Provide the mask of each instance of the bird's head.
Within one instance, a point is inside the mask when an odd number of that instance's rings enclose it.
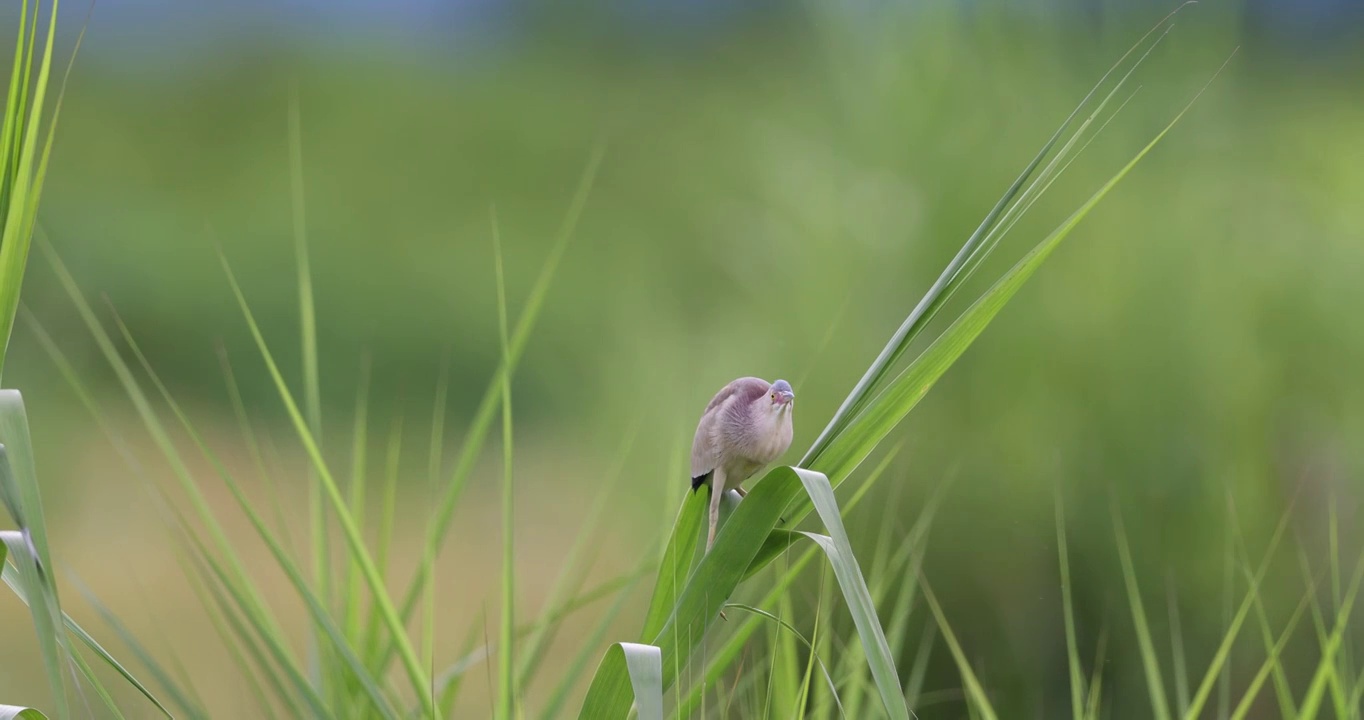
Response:
[[[779,379],[772,384],[768,393],[769,399],[773,409],[789,409],[793,404],[795,395],[790,385],[787,381]]]

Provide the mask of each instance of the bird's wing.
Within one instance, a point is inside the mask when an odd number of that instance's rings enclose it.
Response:
[[[756,377],[741,377],[729,383],[716,394],[707,406],[705,413],[709,414],[720,407],[725,401],[737,393],[742,393],[746,396],[751,395],[755,397],[764,394],[771,385],[766,381]]]
[[[714,427],[719,415],[720,404],[707,409],[698,424],[691,453],[691,476],[693,489],[705,483],[718,463],[718,450],[714,431]]]
[[[726,402],[733,398],[737,401],[747,402],[766,393],[770,384],[760,378],[752,377],[743,377],[730,382],[713,397],[707,406],[698,425],[691,453],[691,477],[694,488],[705,482],[718,463],[720,454],[720,439],[717,435],[716,427],[727,407]]]

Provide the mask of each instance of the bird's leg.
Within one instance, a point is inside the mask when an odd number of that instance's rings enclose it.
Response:
[[[721,468],[716,468],[712,477],[712,482],[709,512],[709,527],[706,551],[708,554],[713,545],[718,526],[720,502],[724,491],[725,474]],[[719,616],[722,620],[727,621],[724,611],[720,609]],[[735,488],[742,494],[742,487]]]
[[[714,543],[716,532],[718,527],[720,502],[724,490],[725,474],[723,469],[717,467],[714,471],[711,481],[711,492],[709,510],[709,526],[706,553],[710,551]]]

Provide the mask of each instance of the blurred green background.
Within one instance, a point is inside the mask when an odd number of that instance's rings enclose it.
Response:
[[[1089,86],[1168,6],[989,2],[849,6],[605,5],[582,13],[542,3],[368,4],[218,7],[207,3],[96,6],[68,89],[42,209],[41,224],[87,294],[117,311],[229,463],[251,476],[214,347],[227,347],[255,424],[279,440],[272,458],[289,511],[304,520],[302,457],[226,284],[216,247],[229,258],[291,382],[301,383],[287,126],[290,90],[297,87],[329,456],[344,464],[362,356],[374,360],[377,448],[391,418],[402,416],[408,437],[398,547],[417,548],[429,503],[425,441],[436,378],[449,368],[448,459],[498,360],[490,207],[501,223],[513,319],[540,268],[595,143],[606,143],[605,162],[515,382],[521,606],[535,610],[627,434],[639,430],[599,536],[594,577],[622,573],[664,529],[687,483],[670,473],[710,395],[737,375],[790,379],[799,393],[793,463],[938,272]],[[1337,499],[1346,564],[1354,562],[1364,454],[1364,322],[1364,56],[1357,13],[1345,4],[1331,17],[1209,1],[1191,10],[1136,78],[1142,89],[974,278],[977,292],[1067,215],[1152,136],[1239,46],[1238,55],[1180,126],[1090,217],[896,432],[906,445],[891,474],[849,521],[862,548],[884,522],[905,529],[933,488],[955,481],[934,528],[925,568],[980,675],[1008,716],[1055,716],[1068,702],[1052,504],[1054,484],[1065,491],[1083,656],[1109,626],[1111,700],[1119,716],[1142,717],[1146,699],[1110,527],[1110,492],[1120,500],[1159,641],[1172,587],[1193,668],[1205,664],[1222,633],[1228,489],[1254,554],[1299,486],[1294,527],[1315,566],[1324,564],[1326,502]],[[242,691],[178,565],[144,487],[21,324],[5,378],[28,402],[56,554],[151,644],[185,661],[212,707],[231,717]],[[439,566],[439,665],[497,595],[498,471],[491,449],[472,483]],[[40,253],[33,254],[24,300],[73,361],[152,478],[168,474]],[[42,705],[40,669],[0,662],[0,699]],[[25,609],[12,596],[0,601],[0,648],[33,645]],[[1292,553],[1273,572],[1267,596],[1290,608],[1303,591]],[[568,662],[585,633],[570,623],[549,662]],[[631,636],[648,597],[642,586],[614,634]],[[925,689],[960,686],[944,651]],[[963,717],[960,702],[924,709],[922,717]],[[86,9],[68,7],[67,46]],[[487,715],[476,687],[464,712]],[[1232,661],[1235,679],[1259,665]]]

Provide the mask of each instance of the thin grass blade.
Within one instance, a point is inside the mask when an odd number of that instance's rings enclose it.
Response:
[[[31,104],[19,101],[14,109],[15,114],[26,110],[29,116],[20,129],[17,116],[9,141],[15,147],[5,146],[3,153],[17,153],[6,207],[0,207],[4,225],[0,230],[0,371],[2,371],[9,341],[16,318],[22,284],[32,239],[32,234],[56,118],[51,122],[44,152],[38,155],[39,137],[42,115],[46,108],[46,99],[53,56],[59,2],[52,0],[46,37],[37,76],[33,83]],[[32,63],[37,44],[31,41],[25,49],[26,63]],[[29,87],[27,67],[17,86],[25,94]],[[48,564],[45,547],[39,547],[41,561]],[[31,31],[37,33],[36,7]],[[59,99],[55,113],[61,112]],[[59,712],[58,717],[67,717]]]
[[[38,642],[43,665],[53,694],[56,714],[60,718],[69,717],[69,708],[66,696],[63,665],[70,656],[70,649],[61,626],[62,613],[48,548],[46,525],[35,467],[27,417],[21,394],[16,390],[0,390],[0,497],[20,529],[1,533],[8,547],[10,565],[5,567],[6,577],[12,588],[23,591],[33,601],[28,603]]]
[[[1159,143],[1188,112],[1207,87],[1206,84],[1182,110],[1141,150],[1068,218],[1030,251],[973,304],[846,426],[844,430],[831,440],[809,467],[827,475],[835,486],[843,481],[874,449],[926,394],[984,330],[1004,306],[1081,222]],[[780,541],[774,540],[765,543],[755,562],[760,567],[781,551]],[[789,522],[799,522],[810,510],[808,503],[801,499],[786,517]]]
[[[1329,642],[1329,634],[1324,614],[1317,596],[1313,595],[1310,605],[1313,627],[1320,651],[1324,654]],[[1314,584],[1314,574],[1302,544],[1298,542],[1298,549],[1299,567],[1306,585],[1310,586]],[[1335,707],[1339,708],[1341,704],[1339,684],[1334,673],[1327,673],[1327,683]],[[1332,558],[1330,572],[1338,573],[1337,561]]]
[[[919,642],[906,684],[906,703],[911,709],[918,705],[936,637],[937,629],[936,623],[926,623],[922,636]]]
[[[196,515],[193,523],[177,515],[179,525],[190,539],[198,539],[197,528],[205,528],[227,565],[225,570],[202,543],[196,546],[208,566],[223,573],[225,586],[252,627],[258,632],[285,676],[296,682],[303,679],[281,639],[284,635],[247,572],[242,561],[180,453],[127,363],[123,359],[62,261],[45,237],[39,235],[39,246],[99,348],[111,367],[155,443],[170,467],[179,486],[190,500]],[[310,688],[305,690],[295,685],[309,701],[314,700]]]
[[[56,253],[45,240],[40,244],[58,277],[141,416],[145,425],[170,465],[181,485],[193,502],[198,520],[192,524],[166,502],[161,505],[177,521],[170,526],[181,530],[204,568],[212,570],[208,587],[233,600],[231,605],[224,600],[221,606],[226,617],[237,622],[234,626],[245,640],[259,639],[274,662],[260,661],[266,676],[274,681],[279,675],[288,679],[294,691],[286,691],[281,683],[273,683],[280,691],[279,697],[302,715],[308,713],[325,715],[324,705],[298,668],[281,639],[282,635],[245,572],[244,568],[160,421],[127,365],[119,355]],[[197,528],[207,526],[234,572],[232,579],[199,538]],[[97,407],[89,405],[107,432],[111,429],[100,415]],[[154,483],[148,484],[154,491],[161,492]],[[233,613],[234,609],[242,614],[238,619]]]
[[[1089,684],[1089,694],[1086,708],[1087,712],[1086,716],[1088,720],[1099,720],[1103,685],[1103,669],[1105,660],[1108,626],[1106,621],[1101,629],[1095,653],[1095,660]]]
[[[499,673],[497,717],[503,720],[511,720],[515,712],[515,672],[513,636],[515,623],[514,479],[513,468],[513,427],[511,381],[510,374],[501,375],[503,468],[502,497],[503,514],[502,519],[502,586],[499,655]],[[509,364],[510,356],[504,271],[499,226],[494,210],[491,215],[494,250],[500,347],[504,366]],[[633,651],[627,648],[625,654],[629,665]]]
[[[612,457],[616,458],[614,465],[600,477],[601,485],[591,507],[585,515],[579,532],[560,564],[561,569],[544,602],[544,607],[553,608],[562,603],[565,598],[577,595],[586,579],[586,570],[590,568],[595,552],[584,558],[584,553],[596,546],[596,537],[590,530],[599,526],[599,520],[610,499],[615,496],[616,486],[623,476],[625,466],[638,436],[638,429],[644,425],[641,418],[632,423]],[[528,686],[544,658],[544,650],[553,640],[560,626],[559,622],[545,625],[530,636],[523,647],[522,658],[517,671],[517,686],[524,689]]]
[[[652,641],[665,626],[691,573],[691,561],[697,549],[708,500],[704,493],[692,491],[686,494],[662,558],[656,583],[640,636],[641,641]]]
[[[0,542],[7,547],[8,562],[0,572],[0,577],[29,608],[38,642],[42,663],[51,691],[58,718],[70,717],[63,667],[70,657],[59,619],[60,611],[53,597],[48,593],[43,571],[40,567],[29,536],[20,531],[0,531]],[[8,462],[4,455],[0,455],[0,474],[8,474]]]
[[[1279,705],[1281,716],[1284,720],[1292,720],[1299,717],[1292,691],[1282,664],[1276,661],[1279,650],[1261,597],[1257,591],[1254,596],[1254,607],[1266,654],[1266,662],[1262,669],[1269,671],[1274,682],[1275,695]],[[1254,574],[1250,565],[1251,557],[1240,528],[1234,496],[1229,488],[1227,492],[1227,500],[1229,523],[1235,551],[1241,558],[1242,573],[1249,583],[1253,580]],[[1237,709],[1243,706],[1248,710],[1250,701],[1258,690],[1258,685],[1253,683],[1245,693]],[[1309,592],[1304,596],[1301,607],[1304,611],[1312,598],[1312,590],[1317,584],[1313,581],[1308,584]],[[1295,626],[1297,621],[1296,617],[1289,622],[1290,627]],[[1288,631],[1285,635],[1285,641],[1292,634]]]
[[[155,681],[165,688],[171,701],[180,707],[188,718],[208,718],[201,704],[195,701],[166,670],[155,657],[117,617],[110,609],[106,606],[83,584],[77,581],[76,587],[101,618],[133,653]],[[115,660],[98,642],[68,616],[63,617],[68,629],[121,675],[169,718],[175,717],[157,698],[120,663]]]
[[[1189,717],[1190,703],[1187,669],[1187,662],[1180,623],[1177,592],[1172,576],[1167,581],[1167,608],[1170,625],[1173,670],[1175,685],[1176,714],[1181,717]]]
[[[1303,701],[1300,716],[1301,720],[1313,720],[1318,714],[1330,677],[1335,675],[1336,657],[1343,642],[1348,626],[1348,622],[1361,582],[1364,578],[1364,556],[1361,556],[1338,607],[1334,626],[1322,651],[1322,655]]]
[[[1269,568],[1273,555],[1289,526],[1291,506],[1284,512],[1261,561],[1259,568],[1250,580],[1248,592],[1231,620],[1212,662],[1203,680],[1191,701],[1185,715],[1186,720],[1196,720],[1228,660],[1233,645],[1246,618],[1257,599],[1259,586]]]
[[[583,672],[590,667],[591,656],[595,654],[611,624],[615,621],[637,583],[644,575],[646,567],[640,566],[630,578],[630,582],[621,587],[614,600],[580,648],[579,652],[568,666],[569,670],[563,674],[545,705],[541,717],[550,720],[561,717],[561,712],[569,694]]]
[[[464,668],[452,668],[451,671],[433,675],[436,682],[436,692],[438,696],[438,707],[444,715],[449,716],[453,715],[454,709],[465,674]],[[481,618],[469,627],[461,652],[461,656],[469,656],[482,632],[483,623]],[[417,713],[413,712],[412,717],[417,717]]]
[[[115,321],[126,343],[187,434],[223,481],[260,538],[265,542],[272,555],[304,602],[320,634],[330,640],[330,646],[321,646],[329,654],[334,649],[338,655],[332,674],[339,675],[341,667],[347,668],[374,705],[374,709],[384,717],[396,720],[397,712],[370,673],[325,605],[325,601],[314,588],[309,586],[304,573],[269,527],[236,480],[198,432],[188,417],[154,369],[126,325],[116,316]]]
[[[784,631],[786,635],[798,641],[810,651],[811,657],[815,657],[813,643],[789,623],[774,614],[753,606],[739,603],[728,603],[726,607],[743,611],[766,619],[776,624],[779,630]],[[834,681],[827,668],[822,662],[818,662],[818,667],[833,698],[839,711],[839,717],[845,717],[843,706],[839,698]]]
[[[27,539],[17,531],[0,531],[0,568],[4,568],[0,574],[4,581],[21,601],[35,612],[40,610],[31,606],[28,599],[30,593],[25,589],[32,586],[32,579],[27,577],[31,572],[20,568],[24,564],[32,565],[32,555],[28,548]],[[7,705],[0,705],[0,720],[8,718],[17,718],[25,720],[45,720],[45,715],[33,709]],[[26,561],[21,559],[12,564],[6,564],[6,559],[10,552],[11,546],[16,546],[20,558],[28,557]]]
[[[1064,502],[1060,486],[1055,486],[1054,491],[1054,504],[1058,559],[1060,571],[1062,603],[1067,654],[1067,662],[1070,678],[1071,707],[1073,720],[1084,720],[1086,690],[1083,669],[1080,662],[1075,626],[1068,555],[1068,547],[1066,537]]]
[[[22,136],[22,126],[29,84],[25,65],[32,55],[29,49],[32,45],[27,28],[29,24],[29,3],[24,0],[19,3],[19,16],[17,26],[17,34],[6,100],[3,123],[0,127],[0,208],[8,208],[14,178],[13,173],[21,146],[14,138]],[[36,30],[36,20],[33,24]]]
[[[350,552],[358,561],[374,602],[379,607],[386,626],[393,639],[414,692],[423,700],[427,712],[434,715],[434,707],[430,707],[429,680],[387,591],[373,559],[324,458],[279,370],[241,289],[225,258],[221,261],[231,288],[262,358],[291,419],[297,434],[325,489],[327,498],[340,526]]]
[[[129,449],[119,433],[82,382],[68,359],[33,315],[25,309],[23,316],[30,329],[53,363],[132,470],[154,491],[159,490],[146,476],[142,467]],[[172,547],[193,588],[200,598],[222,640],[236,658],[241,655],[237,644],[252,641],[248,635],[230,635],[223,626],[221,617],[213,612],[215,606],[196,579],[192,564],[186,560],[184,550],[180,544],[172,543]],[[108,655],[66,615],[67,628],[99,654]],[[172,514],[163,497],[162,502],[154,505],[165,514]],[[249,664],[244,661],[238,663],[254,682]],[[193,712],[193,707],[181,707],[189,717],[204,717]],[[267,704],[263,709],[262,717],[273,718]],[[172,701],[176,700],[176,687],[168,686]],[[176,522],[168,521],[167,527],[174,527]],[[181,518],[179,526],[183,529],[186,525]],[[277,682],[274,672],[268,676]],[[106,661],[112,661],[112,657],[105,657]],[[269,665],[262,660],[261,666]]]
[[[827,570],[821,566],[818,600],[814,612],[814,627],[812,633],[813,652],[809,655],[801,685],[802,691],[797,704],[803,714],[811,707],[811,696],[814,690],[813,678],[814,668],[817,663],[827,666],[832,660],[831,655],[833,644],[830,640],[832,613],[832,586],[826,582]],[[827,716],[832,698],[828,696],[818,695],[813,714],[817,716]]]
[[[113,720],[125,720],[125,716],[108,690],[99,680],[95,674],[94,670],[80,653],[73,650],[71,657],[76,672],[80,677],[85,679],[86,686],[90,689],[101,702]],[[83,696],[84,708],[87,712],[93,714],[93,710]]]
[[[1176,13],[1189,3],[1185,3],[1165,17],[1132,46],[1100,79],[1065,119],[1036,155],[1005,192],[942,272],[934,284],[911,312],[861,378],[798,464],[802,467],[810,467],[868,404],[876,387],[889,373],[892,367],[904,354],[954,288],[956,279],[1009,205],[1023,189],[1028,179],[1064,135],[1066,130],[1113,73],[1123,66],[1131,55],[1146,44],[1151,35],[1167,24]]]
[[[356,401],[351,442],[351,475],[349,488],[349,501],[352,513],[360,527],[365,527],[366,484],[369,394],[372,366],[367,355],[361,365],[361,374],[356,393]],[[353,559],[348,558],[342,567],[338,585],[346,589],[341,596],[343,618],[347,636],[353,638],[359,637],[361,630],[362,604],[363,593],[359,567]]]
[[[1127,596],[1135,627],[1153,715],[1158,720],[1169,720],[1170,712],[1161,671],[1148,625],[1120,511],[1115,497],[1112,503],[1112,515]]]
[[[31,436],[25,405],[19,390],[0,389],[0,442],[3,446],[7,465],[4,476],[0,478],[0,498],[31,544],[40,567],[50,572],[52,565],[43,505],[32,448]],[[55,580],[46,576],[44,582],[55,599],[56,595]]]
[[[768,679],[763,717],[799,717],[802,711],[798,703],[800,698],[807,690],[806,684],[802,679],[800,669],[801,664],[796,639],[792,634],[783,632],[779,625],[773,625],[770,643],[770,661],[767,668]],[[788,593],[780,597],[774,617],[784,622],[783,618],[793,618],[795,614],[794,604]],[[813,645],[807,642],[810,657],[814,656]]]
[[[388,580],[394,529],[397,518],[397,499],[403,444],[404,414],[398,413],[391,418],[385,453],[381,505],[378,514],[377,548],[375,554],[375,560],[380,576]],[[386,637],[381,609],[377,603],[371,603],[367,621],[361,634],[352,634],[351,637],[363,638],[364,657],[369,658],[368,666],[374,667],[380,645]],[[360,584],[362,576],[357,562],[352,558],[349,563],[354,569],[353,580],[356,584],[355,590],[357,601],[362,592]],[[422,572],[434,572],[434,558],[426,556],[422,558]],[[429,669],[432,663],[426,663]],[[357,522],[362,515],[357,515]]]
[[[191,535],[190,539],[208,588],[218,599],[218,604],[236,634],[254,640],[246,646],[251,647],[257,643],[264,648],[257,661],[267,677],[282,676],[287,683],[278,685],[278,696],[301,717],[307,715],[327,717],[331,714],[323,699],[309,682],[280,636],[271,629],[244,590],[232,579],[199,539]]]
[[[869,570],[866,575],[873,606],[883,605],[890,592],[894,575],[891,571],[893,557],[896,553],[892,549],[892,536],[898,536],[899,530],[895,521],[902,507],[901,498],[905,484],[891,486],[890,497],[884,501],[880,520],[873,524],[879,527]],[[871,699],[875,693],[868,692],[874,681],[869,675],[869,666],[859,660],[863,656],[860,637],[853,637],[835,669],[842,680],[843,697],[847,698],[846,713],[853,717],[863,717],[862,704],[865,699]],[[895,648],[887,632],[887,645]]]
[[[1264,682],[1271,673],[1282,670],[1280,654],[1309,606],[1315,586],[1309,587],[1285,626],[1276,642],[1272,644],[1261,667],[1248,685],[1241,699],[1230,715],[1231,720],[1244,720],[1253,702]],[[1249,574],[1251,570],[1247,566],[1244,571]],[[1299,717],[1295,714],[1284,717]],[[1287,701],[1293,701],[1290,696]]]
[[[1341,563],[1338,495],[1335,486],[1331,485],[1329,491],[1327,506],[1328,510],[1329,552],[1334,607],[1339,610],[1342,606]],[[1336,659],[1329,677],[1329,688],[1337,717],[1354,717],[1346,702],[1346,696],[1349,692],[1345,685],[1352,677],[1348,667],[1350,645],[1342,645],[1335,655]]]
[[[436,555],[447,534],[464,487],[477,459],[499,406],[504,376],[513,375],[526,346],[562,257],[576,229],[605,152],[604,146],[598,145],[593,151],[551,250],[532,289],[510,338],[507,356],[495,372],[476,411],[449,482],[438,504],[434,522],[430,526],[424,546],[425,554]],[[401,605],[401,619],[409,619],[422,594],[423,585],[430,579],[419,573],[412,581]],[[380,667],[385,667],[393,647],[391,643],[383,648]]]
[[[284,683],[303,676],[288,663],[292,660],[286,656],[283,666],[275,662],[274,649],[268,642],[261,640],[247,612],[241,610],[218,584],[220,574],[211,569],[214,559],[206,557],[207,545],[181,511],[158,496],[163,502],[155,504],[172,539],[169,545],[177,562],[206,613],[209,621],[238,667],[254,691],[253,698],[260,707],[260,718],[269,719],[276,717],[271,698],[262,691],[267,687],[282,705],[290,709],[295,717],[305,717],[311,714],[304,696],[313,689],[304,682],[301,692],[292,692]],[[156,485],[148,480],[149,486],[156,490]]]
[[[816,473],[799,473],[806,490],[829,534],[802,533],[821,547],[829,557],[836,577],[853,618],[866,657],[886,711],[890,717],[908,719],[909,715],[892,655],[876,612],[875,606],[843,526],[840,511],[827,477]]]
[[[985,720],[998,720],[998,717],[988,697],[971,667],[926,577],[920,575],[920,584],[925,599],[954,660],[964,683],[967,696],[970,700],[968,708],[977,713]]]
[[[402,456],[404,416],[399,413],[391,419],[386,448],[382,496],[379,515],[378,544],[376,552],[376,561],[380,573],[384,578],[388,576],[392,554],[392,544],[397,513],[396,506]],[[377,609],[372,608],[369,624],[369,633],[373,636],[380,623]]]
[[[259,481],[266,490],[275,516],[277,534],[282,537],[286,547],[296,550],[290,528],[295,525],[284,508],[272,474],[267,467],[256,432],[253,428],[225,346],[219,344],[217,348],[225,386],[244,443],[255,467]]]

